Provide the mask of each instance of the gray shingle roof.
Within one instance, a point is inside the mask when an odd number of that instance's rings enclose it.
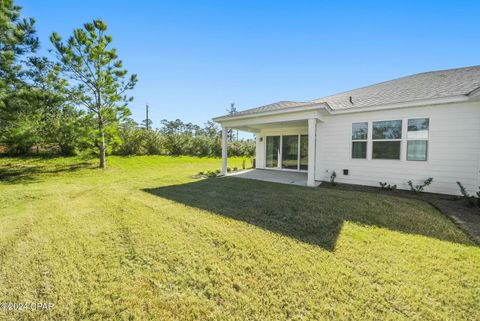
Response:
[[[451,96],[466,95],[480,87],[480,66],[475,66],[445,70],[435,71],[416,74],[388,81],[321,98],[306,102],[283,101],[239,112],[232,116],[236,116],[252,114],[289,108],[309,106],[314,104],[327,103],[334,110],[341,110],[353,108],[375,106],[394,103],[412,102],[418,100],[449,97]],[[351,96],[352,104],[350,101]]]
[[[466,95],[480,86],[480,66],[453,69],[421,73],[392,80],[357,89],[338,94],[317,99],[312,101],[313,103],[326,102],[333,110],[349,108],[374,106],[394,103],[407,102],[425,99],[439,98],[460,95]],[[351,95],[353,104],[349,100]]]
[[[284,101],[281,101],[274,103],[255,108],[237,112],[233,116],[237,116],[244,115],[259,113],[269,111],[279,110],[284,109],[309,105],[312,103],[308,102],[304,102]],[[228,116],[232,116],[233,115],[226,115]]]

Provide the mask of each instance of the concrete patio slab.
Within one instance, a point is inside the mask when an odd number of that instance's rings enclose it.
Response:
[[[235,173],[229,173],[227,176],[265,181],[286,184],[290,184],[302,186],[307,186],[307,173],[302,172],[284,171],[277,170],[257,169],[253,169],[251,170],[243,171]]]

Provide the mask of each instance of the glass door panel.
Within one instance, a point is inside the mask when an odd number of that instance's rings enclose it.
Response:
[[[278,165],[279,158],[280,152],[280,136],[267,136],[266,139],[266,167],[274,168],[279,166]]]
[[[300,138],[300,170],[308,170],[308,135],[301,135]]]
[[[298,169],[298,135],[287,135],[282,137],[282,168],[289,169]]]

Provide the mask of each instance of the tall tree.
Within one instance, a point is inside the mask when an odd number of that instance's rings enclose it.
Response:
[[[3,98],[0,108],[0,140],[6,144],[9,153],[16,154],[25,154],[29,152],[32,146],[37,145],[42,142],[43,115],[38,107],[39,101],[43,101],[45,96],[42,92],[26,89],[22,89],[9,94]]]
[[[9,153],[22,154],[28,153],[33,145],[57,145],[64,156],[73,154],[79,140],[80,128],[79,124],[81,113],[72,106],[68,105],[63,89],[65,82],[53,69],[53,63],[46,58],[34,57],[29,57],[26,67],[22,72],[25,83],[14,90],[3,99],[3,104],[0,108],[0,117],[2,140],[7,146]]]
[[[235,114],[237,111],[236,107],[234,102],[232,102],[227,110],[228,114],[231,115]],[[227,136],[229,141],[234,141],[235,139],[235,135],[233,130],[232,129],[228,129],[227,132]],[[238,140],[238,129],[236,132],[236,140]]]
[[[17,152],[23,152],[29,149],[29,145],[39,140],[38,131],[36,130],[39,120],[38,115],[30,115],[33,110],[27,103],[35,102],[35,97],[29,94],[27,85],[22,79],[23,69],[23,61],[27,55],[34,52],[38,47],[38,39],[36,36],[34,26],[34,19],[20,18],[21,7],[14,4],[13,0],[0,0],[0,141],[5,142]]]
[[[134,88],[138,77],[134,74],[127,78],[127,71],[123,67],[122,61],[118,57],[115,48],[110,48],[112,37],[106,34],[107,28],[106,23],[100,20],[95,20],[91,23],[86,23],[83,28],[75,29],[65,44],[57,33],[53,33],[50,38],[55,48],[59,60],[58,67],[61,71],[70,81],[68,88],[69,96],[77,103],[85,107],[87,111],[96,123],[95,145],[99,151],[99,168],[106,168],[106,151],[107,145],[106,134],[116,132],[112,129],[118,127],[120,121],[131,115],[127,104],[134,99],[127,96],[126,92]]]
[[[31,85],[31,92],[42,92],[41,99],[37,99],[34,104],[37,106],[37,110],[42,113],[42,128],[40,128],[42,141],[47,144],[54,144],[58,146],[62,155],[67,156],[73,155],[79,146],[84,134],[85,130],[86,119],[84,111],[78,109],[73,106],[68,96],[68,82],[60,76],[59,71],[53,62],[44,57],[30,57],[27,64],[28,68],[26,74]]]
[[[21,7],[14,4],[13,0],[0,0],[0,90],[4,91],[10,86],[14,85],[19,79],[21,69],[21,65],[19,58],[26,54],[34,52],[38,48],[39,42],[34,27],[35,22],[33,18],[20,18]]]

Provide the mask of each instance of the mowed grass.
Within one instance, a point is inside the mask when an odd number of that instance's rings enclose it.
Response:
[[[420,201],[385,195],[283,185],[229,177],[199,180],[190,177],[201,171],[220,168],[221,160],[206,158],[145,156],[141,157],[109,157],[107,171],[95,169],[96,161],[85,161],[75,158],[37,159],[0,158],[0,302],[53,302],[53,310],[32,312],[0,312],[0,317],[15,320],[355,320],[480,320],[480,251],[464,233],[431,206]],[[233,159],[229,165],[241,167],[241,159]]]

